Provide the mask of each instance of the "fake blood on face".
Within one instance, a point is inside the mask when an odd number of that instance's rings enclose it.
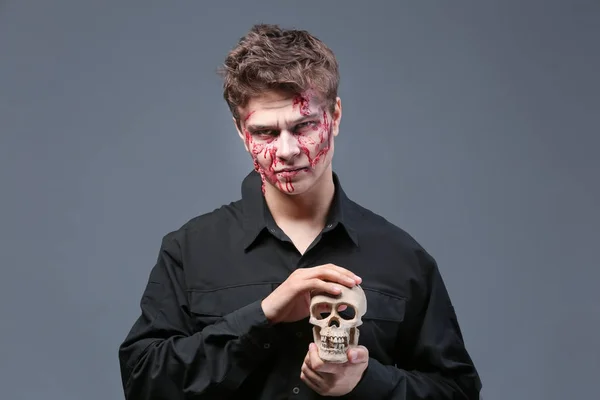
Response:
[[[307,157],[312,168],[316,166],[322,157],[326,156],[331,147],[332,134],[331,129],[331,124],[328,120],[327,112],[323,111],[323,120],[313,129],[318,130],[319,141],[315,142],[311,137],[299,137],[299,146],[301,150]],[[311,156],[311,152],[310,147],[315,145],[317,144],[319,149],[314,156]]]
[[[293,101],[293,105],[294,107],[299,106],[299,110],[301,114],[301,115],[306,116],[310,115],[310,110],[309,101],[308,97],[299,94],[294,97]]]
[[[246,115],[244,119],[244,123],[246,123],[251,116],[256,112],[254,111],[252,111],[247,114],[249,115]]]
[[[261,175],[263,195],[265,192],[265,182],[268,180],[271,184],[276,185],[281,191],[292,193],[295,189],[293,183],[293,179],[300,173],[304,173],[304,170],[291,171],[279,174],[275,172],[279,164],[284,165],[284,161],[279,160],[277,156],[276,137],[270,137],[266,139],[255,140],[249,131],[245,129],[244,133],[247,144],[254,162],[254,168]],[[328,118],[327,112],[323,111],[322,121],[321,121],[311,129],[317,132],[318,140],[314,134],[302,135],[297,136],[298,146],[301,152],[306,155],[308,160],[310,169],[315,168],[319,161],[325,157],[331,148],[332,140],[332,125]],[[310,106],[309,95],[299,95],[294,96],[293,103],[293,107],[299,106],[299,111],[302,116],[307,116],[311,114]],[[265,161],[270,160],[270,164],[266,167],[259,160],[259,158]],[[246,122],[254,112],[252,112],[245,117],[244,122]]]
[[[247,144],[254,162],[254,169],[260,174],[262,182],[262,192],[265,193],[265,181],[267,180],[272,184],[278,186],[280,190],[289,192],[290,193],[294,191],[294,187],[292,183],[292,179],[295,174],[292,172],[287,174],[285,178],[285,185],[281,182],[279,180],[275,171],[276,167],[281,163],[277,157],[277,147],[274,146],[275,137],[266,138],[263,143],[254,141],[251,134],[247,129],[244,132]],[[259,157],[272,160],[267,169],[263,168],[258,160]]]

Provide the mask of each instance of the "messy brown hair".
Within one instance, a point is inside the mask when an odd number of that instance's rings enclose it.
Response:
[[[294,30],[282,29],[277,25],[257,24],[240,40],[235,48],[231,50],[219,72],[224,79],[223,88],[223,96],[239,126],[239,107],[245,107],[250,98],[268,90],[282,90],[296,94],[312,89],[325,99],[333,113],[339,82],[338,63],[331,49],[314,36],[304,30]]]

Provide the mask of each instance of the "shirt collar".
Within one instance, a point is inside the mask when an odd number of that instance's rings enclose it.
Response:
[[[244,179],[241,186],[243,214],[244,244],[246,250],[259,236],[265,230],[271,230],[271,232],[275,232],[279,230],[276,225],[264,198],[262,191],[262,182],[259,174],[255,171],[251,171]],[[334,198],[327,218],[327,222],[324,231],[329,231],[335,229],[339,224],[343,227],[356,246],[358,246],[358,237],[355,223],[350,216],[354,215],[350,211],[351,202],[343,190],[338,176],[334,171],[333,176],[335,191]]]

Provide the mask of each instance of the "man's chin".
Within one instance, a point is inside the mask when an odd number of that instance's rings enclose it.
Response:
[[[306,192],[309,186],[304,180],[293,180],[281,181],[282,180],[274,182],[269,182],[269,186],[270,186],[272,190],[275,190],[283,194],[291,196],[298,195],[302,194],[302,193]]]
[[[277,190],[284,194],[292,196],[301,194],[306,191],[306,187],[300,183],[298,182],[282,182],[277,186]]]

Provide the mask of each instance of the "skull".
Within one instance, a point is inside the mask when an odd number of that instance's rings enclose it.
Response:
[[[309,322],[313,325],[313,335],[314,341],[317,345],[320,358],[327,362],[336,363],[342,363],[347,362],[347,349],[358,346],[359,331],[357,327],[362,325],[362,318],[367,310],[367,301],[363,290],[358,284],[351,288],[342,286],[340,295],[336,296],[328,294],[318,294],[311,297]]]

